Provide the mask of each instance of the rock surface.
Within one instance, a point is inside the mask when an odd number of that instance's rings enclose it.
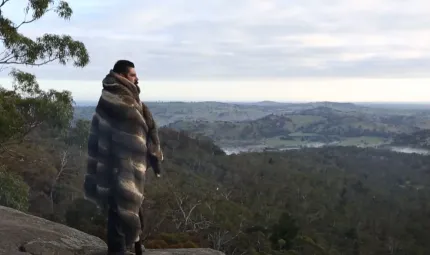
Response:
[[[106,255],[106,245],[103,240],[72,228],[37,217],[26,214],[10,208],[0,206],[0,255],[96,255]],[[223,253],[209,249],[173,249],[171,250],[148,250],[143,254],[148,255],[223,255]]]

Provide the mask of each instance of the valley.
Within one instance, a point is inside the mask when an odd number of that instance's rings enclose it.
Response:
[[[161,178],[155,178],[153,171],[147,171],[145,187],[143,240],[146,247],[152,249],[207,247],[222,251],[227,255],[243,254],[264,255],[302,254],[306,255],[377,254],[429,254],[430,248],[426,235],[429,225],[430,194],[428,144],[428,109],[369,106],[323,102],[310,104],[284,104],[269,102],[250,104],[202,103],[148,103],[161,127],[159,131],[162,150],[165,156]],[[8,129],[2,129],[4,141],[0,151],[0,183],[2,188],[0,204],[8,206],[67,225],[106,240],[106,216],[93,205],[84,199],[82,189],[86,171],[90,120],[95,108],[91,106],[81,107],[73,108],[74,118],[68,115],[68,109],[60,115],[48,108],[55,115],[37,114],[37,121],[20,112],[15,112],[11,115],[1,114],[3,123],[9,123]],[[59,129],[58,122],[51,122],[51,117],[58,121],[65,120],[63,128]],[[28,133],[24,132],[35,123],[42,123]],[[394,248],[387,246],[387,242],[397,244]]]
[[[237,153],[249,151],[278,151],[311,147],[335,146],[351,146],[379,148],[402,152],[421,153],[428,153],[427,149],[422,146],[416,141],[411,144],[399,143],[403,136],[412,135],[430,129],[430,108],[425,106],[337,103],[329,102],[301,103],[281,103],[267,101],[252,103],[188,102],[151,102],[147,103],[159,125],[181,131],[187,132],[190,136],[211,139],[228,153]],[[76,107],[75,118],[89,119],[94,111],[93,106]]]

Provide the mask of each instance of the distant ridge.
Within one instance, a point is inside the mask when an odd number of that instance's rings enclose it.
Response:
[[[265,106],[268,105],[320,105],[355,106],[359,105],[374,106],[387,106],[394,107],[392,106],[403,107],[407,106],[414,107],[420,106],[423,107],[430,107],[430,103],[396,103],[374,102],[369,103],[361,102],[341,102],[323,101],[301,102],[283,102],[267,100],[259,101],[218,101],[214,100],[204,101],[197,101],[175,100],[166,101],[162,100],[143,100],[144,102],[151,103],[161,103],[159,104],[168,103],[198,104],[206,103],[211,104],[234,104],[257,105]],[[98,100],[76,100],[75,102],[77,106],[95,106]]]
[[[75,101],[76,105],[76,106],[80,107],[79,106],[83,107],[81,106],[95,106],[97,105],[97,101],[95,100],[93,101]]]

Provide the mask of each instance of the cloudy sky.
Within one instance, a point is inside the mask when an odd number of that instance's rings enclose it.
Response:
[[[96,100],[100,93],[100,82],[117,59],[129,59],[135,62],[144,92],[143,98],[150,100],[216,100],[345,101],[428,101],[430,76],[430,0],[302,0],[298,1],[276,0],[167,0],[161,1],[143,0],[74,0],[69,3],[75,11],[71,21],[63,21],[51,15],[21,30],[32,37],[47,33],[67,33],[84,42],[90,52],[91,62],[84,70],[56,65],[27,69],[37,75],[43,87],[71,90],[78,100]],[[18,22],[22,18],[26,0],[16,0],[5,7],[4,12]],[[7,85],[6,74],[4,70],[0,75],[2,83]]]

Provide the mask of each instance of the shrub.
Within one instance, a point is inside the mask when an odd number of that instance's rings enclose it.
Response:
[[[28,212],[29,206],[29,187],[24,181],[21,176],[12,172],[7,171],[4,167],[0,167],[0,205],[1,205],[15,209],[25,212]]]
[[[169,245],[168,248],[171,249],[179,249],[184,248],[182,244],[171,244],[173,245]]]
[[[150,240],[145,243],[145,247],[149,249],[165,249],[169,247],[169,245],[163,240]]]
[[[106,233],[107,216],[102,213],[93,203],[83,198],[79,198],[74,200],[72,204],[68,208],[65,217],[67,225],[71,227],[75,228],[89,234],[105,239]]]
[[[188,241],[183,244],[183,248],[199,248],[199,246],[193,242],[192,241]]]
[[[185,233],[161,233],[159,239],[164,240],[167,244],[171,245],[172,244],[178,244],[180,243],[187,242],[190,238],[189,234]]]
[[[199,245],[194,242],[192,236],[191,237],[188,233],[184,233],[178,232],[180,233],[161,233],[152,240],[148,241],[146,247],[149,248],[155,249],[168,248],[172,249],[185,248],[199,248]]]

